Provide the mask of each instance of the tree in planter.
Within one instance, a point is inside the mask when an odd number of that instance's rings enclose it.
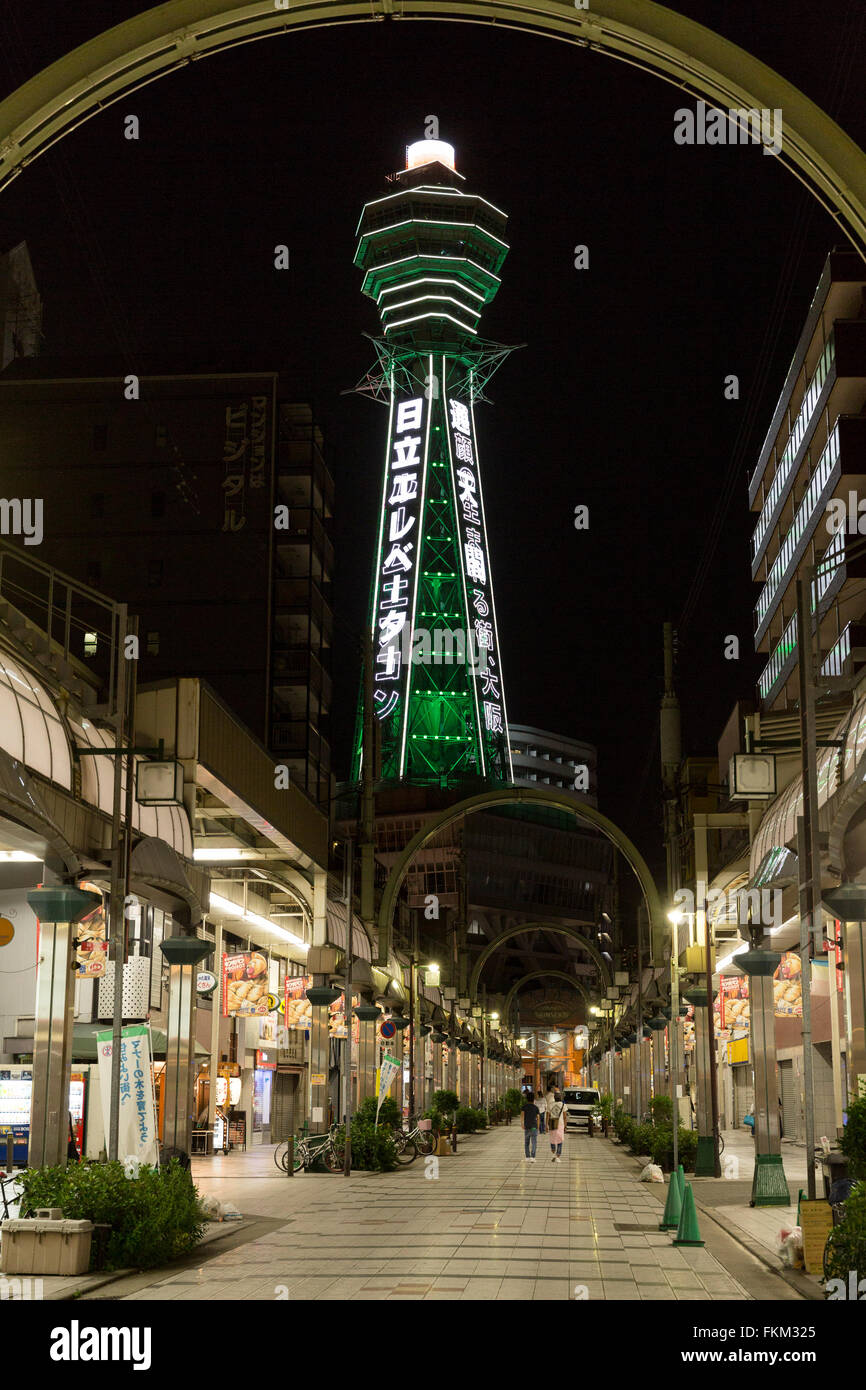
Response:
[[[849,1102],[847,1109],[847,1119],[840,1142],[840,1148],[848,1159],[848,1176],[855,1180],[866,1180],[866,1096]]]
[[[432,1098],[432,1104],[433,1110],[438,1111],[444,1122],[437,1127],[442,1132],[450,1129],[454,1123],[454,1117],[460,1106],[459,1096],[454,1092],[446,1089],[434,1091]]]
[[[508,1088],[500,1100],[503,1108],[512,1118],[516,1116],[521,1112],[523,1105],[523,1097],[519,1089],[515,1088]]]
[[[382,1101],[378,1116],[378,1123],[387,1125],[393,1130],[401,1127],[402,1120],[399,1108],[396,1101],[390,1096],[385,1096]],[[376,1117],[377,1101],[375,1097],[367,1097],[357,1108],[355,1115],[362,1117],[366,1123],[376,1124]]]
[[[825,1251],[824,1268],[825,1281],[832,1279],[842,1280],[843,1289],[842,1297],[848,1297],[850,1272],[855,1271],[855,1288],[861,1279],[866,1279],[866,1182],[859,1182],[853,1189],[844,1206],[844,1216],[839,1225],[834,1227],[829,1235]],[[828,1296],[832,1296],[832,1291],[828,1291]]]
[[[672,1126],[672,1101],[669,1095],[660,1094],[653,1097],[649,1104],[654,1126],[666,1125]]]
[[[352,1167],[360,1171],[372,1171],[386,1172],[397,1168],[396,1147],[393,1136],[393,1128],[388,1124],[375,1124],[373,1119],[359,1109],[351,1118],[351,1155]],[[345,1142],[345,1128],[341,1126],[336,1135],[338,1147]]]

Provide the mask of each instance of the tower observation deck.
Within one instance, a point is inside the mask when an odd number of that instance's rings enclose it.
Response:
[[[475,423],[475,404],[484,399],[484,385],[512,349],[477,336],[481,311],[500,289],[499,273],[508,250],[504,237],[507,215],[485,199],[464,189],[450,144],[423,139],[407,149],[407,168],[391,176],[392,192],[366,204],[359,222],[355,263],[364,272],[363,292],[377,303],[383,334],[373,339],[379,364],[355,389],[387,404],[389,418],[370,612],[374,654],[374,708],[379,728],[381,780],[449,787],[473,777],[495,783],[512,781],[505,697]],[[360,748],[356,745],[356,776],[360,766]]]

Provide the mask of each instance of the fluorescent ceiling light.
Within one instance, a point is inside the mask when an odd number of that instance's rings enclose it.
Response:
[[[26,852],[14,850],[0,850],[0,862],[33,863],[38,863],[42,862],[40,857]]]
[[[242,859],[243,853],[240,849],[227,847],[196,847],[194,851],[194,860],[201,862],[223,862],[238,861]]]
[[[210,911],[239,919],[251,925],[256,926],[303,950],[309,950],[309,944],[301,938],[254,912],[244,910],[243,908],[218,894],[211,892],[209,901]]]

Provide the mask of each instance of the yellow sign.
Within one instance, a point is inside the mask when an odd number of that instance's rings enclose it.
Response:
[[[748,1063],[749,1058],[748,1052],[749,1046],[749,1038],[741,1038],[729,1040],[728,1045],[728,1060],[730,1064]]]
[[[314,1073],[311,1077],[311,1084],[314,1086],[326,1084],[326,1078],[324,1074],[320,1073]]]
[[[0,917],[0,946],[4,946],[10,943],[14,936],[14,926],[6,917]]]
[[[828,1202],[821,1200],[812,1201],[800,1199],[800,1223],[803,1235],[804,1264],[807,1273],[823,1274],[823,1260],[826,1241],[833,1224],[833,1212]]]

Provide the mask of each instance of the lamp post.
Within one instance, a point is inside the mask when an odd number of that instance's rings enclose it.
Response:
[[[671,981],[670,987],[671,999],[671,1012],[669,1034],[669,1065],[671,1086],[672,1112],[673,1171],[678,1172],[679,1089],[679,926],[682,914],[673,910],[669,915],[672,926]]]
[[[190,1152],[192,1120],[192,1092],[195,1068],[195,1037],[194,1022],[195,998],[194,967],[211,952],[209,943],[196,937],[173,936],[162,941],[160,948],[170,968],[168,1014],[166,1048],[163,1141],[166,1148],[176,1147],[186,1154]]]

